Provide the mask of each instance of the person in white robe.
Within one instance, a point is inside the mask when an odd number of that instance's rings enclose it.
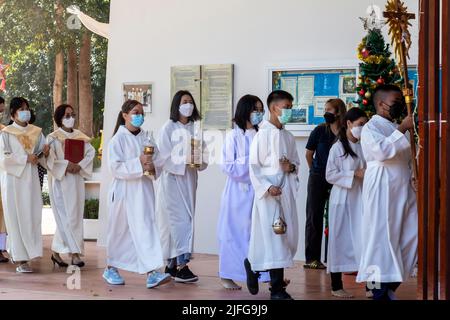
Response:
[[[247,286],[251,294],[258,294],[258,276],[260,271],[269,271],[271,286],[271,299],[278,300],[289,300],[293,298],[285,291],[284,269],[294,266],[293,258],[297,250],[298,240],[298,224],[296,200],[298,188],[298,173],[299,159],[294,135],[284,128],[291,118],[293,97],[285,91],[274,91],[269,95],[267,104],[270,112],[269,121],[263,121],[258,132],[253,140],[250,151],[250,177],[255,193],[255,198],[252,213],[252,222],[248,258],[244,263],[247,275]]]
[[[45,139],[41,128],[28,124],[31,118],[30,108],[27,100],[23,98],[12,98],[10,110],[14,123],[3,129],[0,142],[0,165],[2,169],[1,184],[1,192],[6,228],[8,232],[8,251],[12,260],[18,264],[16,271],[20,273],[34,272],[28,261],[42,257],[42,239],[41,228],[42,208],[43,204],[37,166],[38,162],[45,166],[45,158],[49,152],[49,146],[45,144]]]
[[[413,120],[411,116],[406,117],[399,126],[392,121],[401,116],[405,109],[405,103],[401,91],[397,86],[385,85],[378,87],[374,93],[373,98],[377,113],[363,128],[361,142],[363,153],[367,163],[362,192],[363,202],[363,216],[362,233],[364,238],[361,257],[357,279],[358,282],[367,282],[368,286],[373,292],[374,299],[381,300],[395,299],[395,291],[402,282],[406,281],[412,273],[417,260],[417,247],[418,217],[415,191],[418,182],[412,179],[411,163],[410,142],[406,136],[407,130],[413,127]]]
[[[85,184],[84,180],[91,178],[93,167],[93,160],[95,156],[95,150],[90,143],[90,138],[79,130],[74,129],[76,115],[72,106],[63,104],[57,107],[54,114],[54,121],[59,128],[47,137],[47,142],[50,146],[50,153],[47,159],[49,193],[51,204],[57,227],[52,244],[52,249],[53,253],[51,259],[53,263],[65,268],[69,265],[63,261],[60,254],[70,254],[72,260],[71,264],[80,267],[84,267],[84,261],[79,257],[84,254],[83,220],[85,197]],[[67,139],[83,141],[84,145],[84,155],[81,161],[77,163],[73,163],[65,159],[65,143]]]
[[[359,141],[362,129],[368,119],[366,114],[361,108],[351,108],[346,114],[336,142],[330,150],[326,170],[326,179],[332,186],[329,203],[329,224],[327,259],[327,272],[331,274],[332,295],[341,298],[353,298],[352,294],[343,289],[342,272],[354,272],[358,270],[361,252],[361,244],[363,240],[361,232],[362,228],[362,189],[365,166],[365,162]]]
[[[154,162],[163,169],[158,186],[157,217],[162,243],[164,259],[167,261],[166,272],[170,273],[176,282],[189,283],[198,281],[198,276],[191,271],[188,266],[193,251],[195,207],[198,178],[198,171],[206,170],[208,158],[206,144],[202,142],[202,138],[200,126],[200,115],[192,95],[187,91],[179,91],[174,96],[171,107],[170,118],[161,129],[157,144],[161,156]],[[191,147],[191,139],[197,140],[197,145]],[[191,159],[193,153],[195,159]]]
[[[122,285],[126,283],[119,273],[118,269],[147,275],[146,288],[153,288],[171,281],[170,275],[157,271],[164,266],[160,239],[155,219],[155,198],[153,180],[160,171],[155,167],[152,160],[158,155],[155,145],[149,138],[149,134],[140,128],[144,121],[142,104],[134,100],[127,100],[123,105],[119,113],[114,135],[108,144],[108,167],[113,177],[108,198],[109,210],[109,217],[107,239],[107,266],[102,276],[110,285]],[[155,155],[144,153],[145,147],[154,147]]]
[[[246,274],[243,262],[247,256],[250,238],[251,218],[254,196],[254,191],[250,181],[249,168],[249,153],[251,143],[258,129],[258,126],[263,119],[264,111],[264,105],[258,97],[251,95],[246,95],[240,99],[237,105],[234,120],[234,129],[227,133],[226,140],[223,148],[222,171],[228,176],[222,196],[218,227],[219,257],[219,275],[223,286],[227,289],[240,290],[241,286],[234,281],[246,282]],[[259,280],[265,282],[269,281],[268,273],[263,273]]]

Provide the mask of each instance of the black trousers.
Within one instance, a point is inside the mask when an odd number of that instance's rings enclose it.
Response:
[[[391,283],[380,283],[380,288],[376,288],[372,289],[373,295],[373,299],[376,300],[391,300],[388,294],[388,291],[391,290],[394,292],[397,290],[401,283],[395,282]]]
[[[305,238],[305,252],[306,262],[309,263],[316,260],[321,261],[321,251],[323,227],[324,211],[326,202],[329,198],[329,194],[332,186],[326,180],[324,175],[315,173],[310,173],[308,181],[307,192],[306,215]]]
[[[284,269],[273,269],[269,270],[271,286],[271,293],[277,293],[282,291],[284,287]]]
[[[338,272],[339,273],[330,273],[331,277],[331,283],[332,291],[336,291],[344,289],[343,288],[342,273]]]

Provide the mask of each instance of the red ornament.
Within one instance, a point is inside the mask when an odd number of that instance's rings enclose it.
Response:
[[[385,84],[385,80],[381,77],[377,80],[377,84],[381,85]]]
[[[363,100],[363,105],[366,106],[369,104],[368,100],[366,99]]]
[[[325,228],[324,233],[327,238],[329,234],[329,228],[327,228],[329,227]]]
[[[362,49],[361,53],[364,59],[368,58],[370,54],[369,49],[368,51],[365,47],[364,49]]]
[[[362,88],[359,92],[360,97],[361,96],[364,96],[365,94],[364,88],[363,90]]]

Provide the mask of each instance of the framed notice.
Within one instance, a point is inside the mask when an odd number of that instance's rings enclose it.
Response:
[[[130,100],[137,100],[142,104],[144,109],[144,113],[152,113],[152,99],[153,89],[151,83],[123,83],[123,101]]]
[[[324,122],[323,116],[326,102],[330,99],[335,98],[340,98],[347,104],[351,106],[356,97],[357,69],[358,63],[351,61],[342,61],[335,64],[330,64],[323,62],[312,62],[296,66],[277,66],[268,68],[268,92],[275,90],[284,90],[291,93],[294,98],[293,105],[292,119],[290,123],[286,125],[286,128],[298,136],[309,136],[309,133],[319,124]]]
[[[182,90],[190,91],[202,116],[202,124],[204,129],[214,129],[225,130],[232,127],[234,78],[234,70],[232,64],[217,64],[213,65],[189,66],[175,66],[171,68],[171,95],[174,96],[177,91]]]

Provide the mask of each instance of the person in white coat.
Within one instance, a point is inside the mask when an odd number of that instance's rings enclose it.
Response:
[[[247,275],[247,286],[250,294],[258,294],[258,277],[260,272],[269,270],[271,287],[271,300],[289,300],[293,298],[285,291],[284,269],[294,266],[293,258],[297,250],[298,238],[298,224],[296,200],[298,188],[298,173],[299,159],[294,135],[283,127],[291,120],[293,96],[282,90],[272,92],[268,98],[267,103],[270,113],[269,121],[263,121],[258,132],[253,140],[250,151],[250,177],[255,193],[255,198],[252,213],[252,222],[248,258],[244,262]]]
[[[361,244],[363,240],[361,232],[362,226],[362,188],[365,169],[365,162],[359,141],[363,127],[368,119],[366,114],[361,108],[352,108],[346,112],[337,140],[330,150],[326,168],[326,179],[332,186],[329,203],[329,231],[327,265],[327,272],[331,274],[332,295],[341,298],[353,298],[352,294],[343,289],[342,272],[354,272],[358,270],[361,252]]]
[[[107,283],[114,285],[122,285],[126,283],[119,273],[118,269],[147,275],[146,288],[153,288],[170,281],[170,275],[157,271],[164,266],[160,239],[155,220],[155,197],[152,176],[144,173],[155,171],[154,178],[158,175],[159,170],[153,164],[153,158],[157,156],[157,149],[153,156],[144,152],[146,146],[151,146],[152,142],[146,131],[140,129],[144,121],[142,104],[134,100],[127,100],[123,105],[119,113],[113,136],[108,145],[108,166],[113,178],[108,198],[109,210],[109,219],[107,237],[107,264],[103,276]]]
[[[251,143],[258,129],[258,125],[262,122],[264,113],[264,104],[258,97],[251,95],[245,95],[239,100],[233,121],[235,126],[233,130],[227,133],[226,140],[223,148],[222,171],[228,176],[222,196],[218,227],[219,257],[219,274],[222,284],[226,289],[237,290],[242,288],[234,281],[246,282],[246,274],[243,263],[248,254],[251,226],[251,219],[254,196],[254,191],[250,181],[249,166],[249,155]],[[260,277],[260,281],[267,282],[269,278],[266,272]]]
[[[402,115],[405,109],[405,103],[400,89],[393,85],[382,85],[377,88],[373,95],[373,99],[377,114],[364,126],[361,139],[362,150],[367,163],[363,186],[362,196],[364,205],[362,231],[364,238],[357,282],[366,282],[373,293],[373,298],[377,300],[386,300],[395,299],[395,291],[402,282],[406,280],[412,273],[417,260],[417,247],[418,217],[415,190],[418,184],[412,179],[410,143],[405,133],[414,126],[412,116],[407,116],[398,126],[394,121]]]
[[[0,142],[0,165],[2,169],[1,184],[1,192],[6,228],[8,232],[8,251],[12,260],[20,265],[15,270],[20,273],[27,273],[34,272],[28,262],[34,259],[42,257],[42,243],[41,224],[43,203],[38,173],[37,164],[40,163],[45,166],[45,158],[49,153],[49,146],[45,144],[45,138],[42,133],[42,129],[28,123],[32,119],[29,104],[26,99],[18,97],[12,99],[10,105],[10,112],[14,122],[3,129]]]
[[[52,252],[51,261],[61,267],[66,267],[69,265],[63,261],[60,254],[70,254],[71,258],[71,264],[82,268],[84,264],[80,257],[84,252],[83,227],[83,220],[85,197],[85,184],[84,180],[91,178],[93,167],[93,160],[95,156],[95,150],[90,143],[91,139],[79,130],[74,129],[76,115],[73,108],[70,105],[64,104],[57,107],[54,113],[54,120],[58,128],[47,137],[47,142],[50,146],[50,153],[47,159],[49,194],[52,208],[57,226],[52,245]],[[77,163],[73,163],[65,159],[65,143],[67,139],[83,141],[84,145],[84,155],[82,160]]]
[[[170,118],[161,129],[157,145],[161,156],[157,160],[163,171],[159,180],[157,210],[158,223],[162,242],[164,257],[167,261],[166,272],[170,273],[176,282],[189,283],[198,281],[198,276],[191,271],[188,266],[193,249],[195,207],[198,176],[198,171],[206,170],[208,158],[204,143],[196,148],[203,148],[199,153],[204,153],[200,160],[197,157],[198,167],[193,167],[189,165],[191,138],[200,139],[197,132],[201,118],[191,93],[187,91],[178,91],[171,102]]]

